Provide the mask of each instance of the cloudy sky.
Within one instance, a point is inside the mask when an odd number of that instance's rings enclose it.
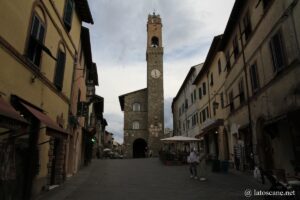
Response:
[[[154,11],[161,15],[163,26],[164,68],[165,121],[165,127],[172,128],[172,124],[171,103],[191,66],[201,63],[204,61],[212,40],[215,35],[222,34],[224,30],[234,2],[234,0],[141,0],[89,0],[90,6],[95,23],[94,25],[84,25],[90,28],[91,40],[93,59],[97,64],[98,68],[99,84],[96,93],[105,98],[105,111],[104,115],[108,122],[107,130],[114,133],[114,138],[119,142],[123,143],[123,113],[120,108],[118,97],[123,94],[144,88],[146,87],[146,26],[148,14]]]

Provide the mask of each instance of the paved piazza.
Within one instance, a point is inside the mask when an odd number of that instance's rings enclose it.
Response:
[[[188,166],[165,166],[155,157],[150,159],[99,160],[93,160],[90,166],[83,169],[76,175],[59,187],[54,189],[40,197],[39,200],[47,200],[51,199],[56,200],[123,200],[178,200],[233,199],[245,199],[244,192],[246,188],[255,189],[262,189],[262,185],[256,182],[252,176],[235,172],[229,172],[228,174],[214,173],[208,168],[206,171],[206,176],[208,179],[205,183],[189,178]],[[250,200],[255,198],[246,198]]]

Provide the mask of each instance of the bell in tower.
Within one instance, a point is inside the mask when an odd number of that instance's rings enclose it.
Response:
[[[147,28],[148,38],[147,43],[148,41],[147,47],[153,48],[153,47],[157,48],[158,47],[162,47],[162,27],[160,15],[156,15],[155,12],[151,15],[151,13],[148,17],[148,19]]]

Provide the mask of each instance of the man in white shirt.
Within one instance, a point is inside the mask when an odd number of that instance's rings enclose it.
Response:
[[[197,172],[197,166],[199,163],[199,157],[196,152],[195,149],[191,149],[191,151],[188,157],[188,162],[190,165],[189,170],[190,168],[190,175],[191,173],[190,177],[196,179],[198,179]]]

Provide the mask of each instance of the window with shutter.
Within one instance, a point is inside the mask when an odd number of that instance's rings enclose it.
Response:
[[[239,90],[240,104],[243,104],[245,102],[245,98],[244,85],[243,79],[241,79],[239,83]]]
[[[229,92],[229,99],[230,111],[233,112],[234,110],[234,104],[233,91]]]
[[[71,29],[72,19],[73,10],[74,4],[73,0],[66,0],[66,3],[64,13],[64,23],[68,31],[69,30]]]
[[[219,58],[218,63],[218,71],[220,75],[222,71],[221,63],[221,60]]]
[[[236,59],[238,57],[239,53],[239,48],[237,35],[236,34],[233,40],[233,48],[234,58]]]
[[[226,68],[228,72],[232,69],[231,68],[230,55],[228,49],[225,54],[226,60]]]
[[[277,72],[283,69],[285,65],[285,57],[282,39],[280,32],[277,32],[271,39],[270,43],[270,47],[272,55],[273,64],[274,70],[274,72]]]
[[[43,40],[44,42],[45,29],[44,25],[43,25],[41,20],[35,15],[33,15],[32,23],[29,40],[27,50],[27,56],[32,62],[32,63],[38,67],[39,67],[42,50]]]
[[[244,30],[245,40],[247,41],[252,32],[252,28],[251,23],[249,11],[248,11],[243,19]]]
[[[202,88],[200,86],[199,91],[199,99],[203,98],[202,97]]]
[[[63,86],[64,73],[65,69],[65,60],[66,56],[65,53],[60,50],[59,49],[57,60],[55,74],[54,80],[54,84],[58,90],[62,90]]]
[[[204,81],[203,86],[203,96],[206,95],[206,83]]]
[[[258,90],[259,88],[259,81],[257,69],[257,65],[256,63],[252,65],[251,64],[250,71],[250,75],[251,81],[252,91],[254,95]]]
[[[221,107],[224,108],[224,100],[223,91],[220,95],[221,103]]]

